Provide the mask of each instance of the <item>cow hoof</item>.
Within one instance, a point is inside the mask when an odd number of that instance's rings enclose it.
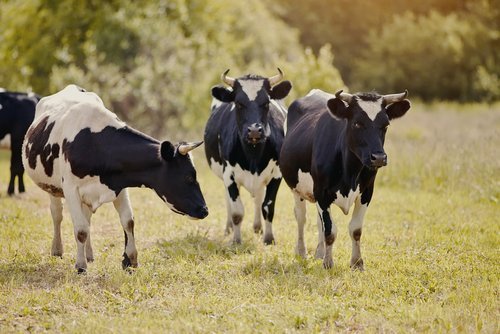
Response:
[[[86,274],[86,271],[88,271],[84,268],[77,268],[77,272],[79,275]]]
[[[94,257],[87,257],[86,260],[87,258],[87,262],[94,262]]]
[[[324,259],[323,262],[323,267],[326,269],[331,269],[333,266],[333,260],[331,259]]]
[[[318,259],[323,259],[325,254],[325,252],[324,245],[320,244],[322,245],[318,245],[315,252],[315,258]]]
[[[240,245],[242,242],[241,238],[234,238],[233,240],[233,244],[238,245]]]
[[[364,271],[364,263],[362,259],[361,258],[355,261],[351,261],[351,265],[350,265],[352,270]]]
[[[263,241],[265,245],[274,245],[276,244],[273,235],[268,236],[267,234],[265,237],[264,235],[264,239]]]
[[[305,259],[306,257],[306,250],[304,245],[298,245],[297,247],[296,245],[295,251],[296,255],[300,256],[300,257]]]

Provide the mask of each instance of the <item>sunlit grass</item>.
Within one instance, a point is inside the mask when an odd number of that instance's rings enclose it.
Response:
[[[326,270],[312,257],[316,244],[315,208],[309,205],[306,241],[309,258],[303,261],[294,255],[296,228],[290,191],[283,183],[278,196],[274,227],[277,246],[265,246],[252,229],[253,209],[248,193],[243,194],[247,214],[242,229],[243,245],[234,246],[223,233],[226,216],[222,183],[210,173],[201,151],[195,155],[200,181],[211,213],[204,221],[191,221],[169,211],[151,190],[132,189],[131,198],[136,218],[136,233],[140,266],[132,275],[122,271],[123,233],[112,205],[105,205],[94,215],[91,229],[96,260],[90,264],[86,275],[77,275],[73,267],[76,249],[71,223],[66,210],[63,225],[64,258],[49,257],[52,229],[47,196],[28,179],[26,195],[6,197],[9,152],[0,150],[0,332],[46,331],[83,333],[104,332],[310,332],[364,331],[369,332],[499,332],[499,281],[500,273],[499,198],[500,162],[497,149],[500,143],[500,113],[498,107],[476,107],[470,112],[435,106],[431,112],[418,105],[405,118],[394,121],[389,130],[386,147],[390,166],[380,171],[373,201],[367,214],[362,241],[366,272],[352,272],[349,267],[350,240],[347,234],[348,218],[337,209],[331,209],[340,232],[334,248],[334,269]]]

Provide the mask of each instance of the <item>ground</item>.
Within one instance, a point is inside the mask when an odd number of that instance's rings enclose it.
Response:
[[[9,152],[0,149],[0,332],[70,332],[74,333],[227,332],[475,332],[498,333],[500,315],[499,288],[500,266],[499,200],[500,196],[500,105],[465,106],[442,104],[427,106],[417,104],[403,119],[393,121],[388,131],[386,147],[390,162],[379,174],[372,203],[366,216],[362,239],[362,250],[366,271],[359,272],[349,269],[350,249],[346,216],[337,208],[331,209],[339,231],[333,254],[335,264],[332,270],[323,270],[321,261],[313,259],[317,233],[314,206],[308,204],[308,221],[305,234],[308,258],[304,260],[294,256],[296,236],[292,194],[283,182],[278,195],[274,226],[276,245],[264,246],[260,237],[252,232],[253,209],[249,195],[243,192],[246,214],[242,229],[243,245],[233,246],[224,231],[226,217],[222,182],[211,173],[200,149],[195,156],[200,182],[211,214],[203,221],[192,221],[171,212],[153,192],[147,189],[131,189],[131,199],[136,218],[136,235],[140,267],[131,274],[122,271],[123,233],[112,204],[104,205],[93,218],[91,228],[95,259],[85,275],[77,275],[73,267],[76,248],[68,212],[64,211],[63,231],[64,257],[50,257],[52,230],[48,196],[27,179],[27,194],[6,197]]]

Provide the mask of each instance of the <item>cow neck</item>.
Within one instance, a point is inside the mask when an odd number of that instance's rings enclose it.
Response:
[[[359,159],[348,147],[344,128],[341,138],[340,143],[342,159],[343,175],[343,182],[349,186],[349,188],[355,190],[356,186],[359,181],[359,177],[364,167],[362,163]]]

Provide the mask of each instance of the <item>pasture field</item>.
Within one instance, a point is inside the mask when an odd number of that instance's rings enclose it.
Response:
[[[69,213],[64,211],[63,231],[64,257],[50,257],[52,226],[47,195],[27,179],[27,194],[6,197],[9,151],[0,150],[0,332],[142,333],[169,332],[173,333],[336,332],[405,332],[500,333],[500,303],[499,293],[500,265],[500,105],[470,105],[440,104],[425,106],[416,104],[403,119],[393,121],[388,132],[386,147],[390,164],[379,172],[374,198],[366,217],[362,239],[362,250],[366,271],[351,272],[349,264],[351,246],[347,228],[348,220],[337,207],[332,210],[339,232],[334,248],[334,269],[324,270],[320,261],[313,258],[317,235],[314,205],[309,205],[306,229],[307,260],[294,256],[296,229],[291,192],[283,182],[278,195],[274,227],[277,245],[264,246],[252,228],[253,208],[250,196],[242,190],[246,213],[242,229],[243,245],[231,245],[229,236],[223,236],[226,216],[222,182],[211,173],[200,149],[195,157],[199,178],[211,214],[203,221],[192,221],[173,213],[149,189],[131,189],[131,197],[136,219],[136,235],[140,266],[131,275],[121,269],[124,238],[117,214],[110,203],[101,207],[93,217],[91,229],[95,258],[86,275],[77,275],[73,267],[76,249]]]

